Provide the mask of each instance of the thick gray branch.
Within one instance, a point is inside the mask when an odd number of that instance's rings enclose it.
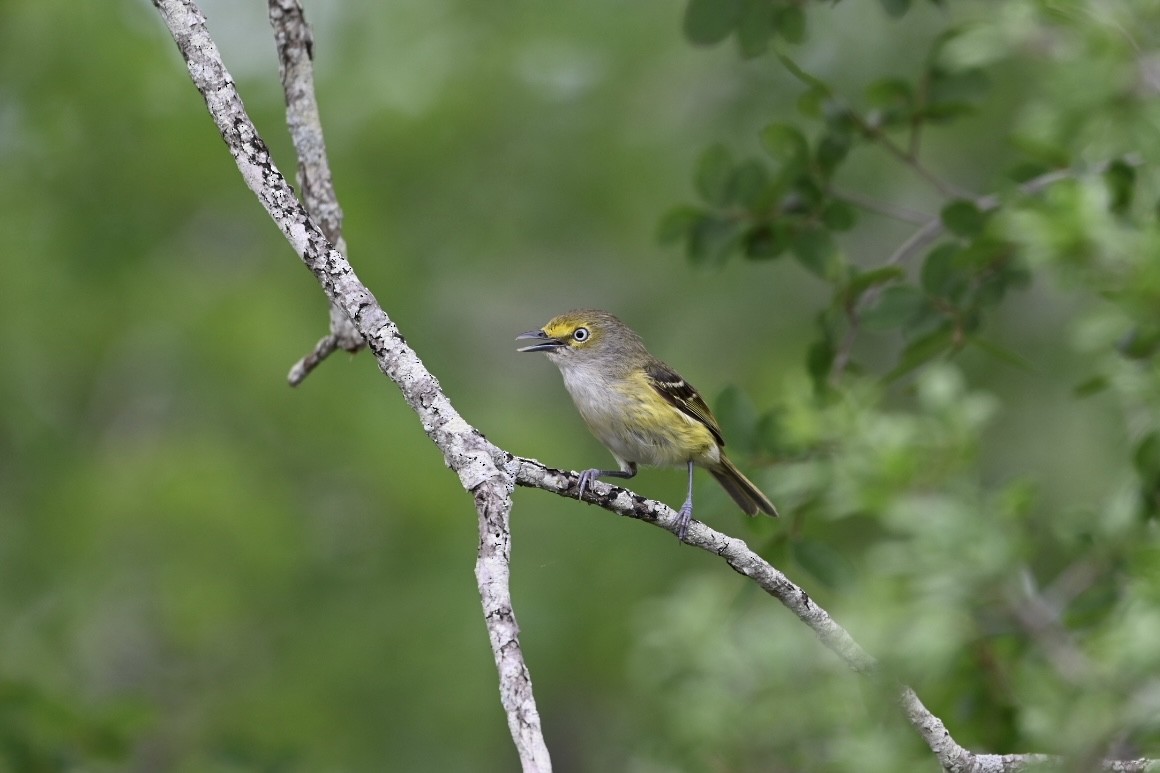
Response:
[[[303,203],[309,215],[339,252],[349,254],[342,233],[343,214],[334,190],[314,87],[313,70],[313,37],[298,0],[269,0],[269,16],[274,32],[281,77],[287,108],[287,124],[298,158],[297,176]],[[338,348],[354,353],[366,345],[364,340],[342,308],[330,303],[329,333],[317,343],[312,352],[295,363],[288,376],[289,383],[296,387],[319,364]]]
[[[551,765],[532,691],[531,681],[518,641],[518,630],[508,587],[510,547],[509,517],[515,469],[512,458],[496,448],[458,414],[440,387],[367,288],[360,281],[342,253],[335,249],[309,217],[276,167],[267,148],[246,113],[233,82],[205,25],[205,18],[193,0],[154,0],[188,67],[191,76],[244,179],[296,251],[319,280],[329,300],[351,320],[372,351],[381,370],[394,381],[420,419],[427,436],[442,450],[446,464],[457,473],[464,488],[474,495],[480,522],[481,541],[476,569],[487,627],[500,677],[501,698],[524,771],[550,771]]]

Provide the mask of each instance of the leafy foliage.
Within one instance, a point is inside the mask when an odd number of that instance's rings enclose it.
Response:
[[[672,210],[666,242],[682,241],[692,263],[721,265],[734,256],[757,262],[792,253],[806,273],[830,288],[830,305],[815,312],[817,339],[804,349],[803,376],[764,413],[749,409],[745,451],[778,459],[793,525],[765,547],[772,561],[798,567],[888,668],[931,696],[957,738],[982,752],[1047,748],[1089,760],[1108,753],[1158,755],[1160,733],[1155,713],[1126,707],[1153,688],[1160,659],[1137,648],[1160,632],[1160,579],[1149,563],[1160,545],[1160,270],[1157,213],[1141,200],[1157,196],[1157,184],[1138,160],[1160,149],[1136,129],[1103,132],[1096,159],[1087,143],[1104,118],[1030,91],[1020,128],[1006,137],[1002,165],[983,157],[963,184],[933,170],[922,147],[995,109],[994,85],[1022,67],[1020,43],[1044,34],[1091,63],[1132,57],[1138,42],[1086,15],[1056,14],[1032,3],[1013,3],[1006,17],[931,25],[927,55],[906,75],[871,76],[859,99],[847,99],[845,82],[807,71],[766,23],[750,27],[743,15],[719,16],[713,39],[685,31],[693,43],[716,43],[735,33],[746,59],[775,49],[764,61],[800,83],[797,124],[779,118],[756,135],[765,157],[735,161],[727,146],[714,145],[711,164],[725,194]],[[1060,329],[1087,372],[1066,398],[1119,401],[1119,465],[1098,496],[1053,514],[1033,481],[1003,469],[981,477],[980,442],[1003,431],[989,426],[1002,403],[983,390],[1003,381],[1002,368],[1064,381],[1024,346],[1012,319],[1030,320],[1057,287],[1066,288],[1068,313]],[[905,742],[845,717],[842,732],[832,725],[839,713],[820,710],[792,731],[813,739],[811,760],[848,770],[839,736],[867,753],[858,770],[907,768]],[[895,203],[858,168],[873,147],[926,190],[923,216]],[[859,248],[867,214],[906,222],[911,232],[877,262]],[[789,674],[764,674],[773,695],[810,693],[819,708],[845,700],[826,676],[802,686]],[[684,610],[653,621],[658,641],[695,641],[685,628],[698,614]],[[659,689],[671,701],[697,688],[698,676],[674,676]],[[701,222],[729,223],[730,237],[710,245],[696,236]],[[1119,114],[1139,122],[1145,88],[1128,97]],[[716,621],[744,642],[746,623],[740,613]],[[899,19],[917,10],[911,2],[882,2],[884,13]],[[769,749],[755,740],[744,763],[760,766]],[[707,744],[679,759],[705,764],[715,746]],[[868,713],[890,712],[889,693],[869,699]],[[795,2],[810,30],[819,11]],[[724,410],[743,402],[732,388],[722,396]],[[982,370],[971,349],[1001,370]],[[754,713],[777,712],[773,696]],[[778,749],[805,749],[787,740]],[[1102,99],[1093,83],[1089,102]]]

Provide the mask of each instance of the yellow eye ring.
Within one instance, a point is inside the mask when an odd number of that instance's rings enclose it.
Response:
[[[590,334],[587,328],[583,327],[579,327],[573,332],[572,337],[577,343],[582,343],[589,339]]]

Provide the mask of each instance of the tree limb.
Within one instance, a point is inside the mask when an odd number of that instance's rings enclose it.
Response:
[[[435,378],[425,367],[342,255],[314,225],[275,166],[266,147],[245,112],[234,85],[205,26],[204,17],[192,0],[154,0],[187,64],[190,73],[244,179],[302,259],[318,279],[329,300],[346,314],[365,340],[384,374],[393,380],[466,490],[473,493],[480,519],[481,543],[476,569],[489,635],[500,675],[502,700],[524,771],[550,771],[550,763],[519,642],[508,584],[510,549],[509,518],[514,484],[541,489],[574,498],[578,484],[578,474],[550,468],[534,460],[516,457],[491,444],[456,412]],[[750,549],[745,543],[693,520],[686,542],[719,556],[734,570],[754,581],[813,630],[823,644],[859,673],[874,674],[877,662],[800,587]],[[909,687],[899,687],[899,700],[908,718],[946,770],[956,773],[984,773],[1026,770],[1031,765],[1062,760],[1048,755],[977,755],[961,747]],[[599,481],[589,487],[584,500],[618,514],[651,523],[676,534],[678,514],[664,504]],[[1160,770],[1160,761],[1103,761],[1102,770],[1120,773]]]
[[[524,772],[547,773],[551,765],[532,691],[530,676],[522,655],[508,581],[511,544],[509,522],[514,473],[511,458],[490,443],[458,414],[433,377],[365,286],[358,279],[343,254],[334,248],[307,214],[276,167],[265,144],[246,113],[237,90],[205,25],[205,18],[193,0],[153,0],[187,64],[191,78],[201,94],[244,179],[295,250],[319,280],[329,300],[345,314],[366,341],[382,371],[397,384],[409,406],[418,414],[427,435],[442,450],[446,464],[457,473],[464,488],[474,494],[480,527],[480,544],[476,572],[489,636],[500,677],[501,699]]]
[[[269,19],[274,32],[280,72],[287,108],[287,124],[298,157],[297,178],[304,206],[312,219],[335,248],[344,255],[349,254],[342,233],[343,214],[334,190],[313,82],[313,37],[298,0],[269,0]],[[337,349],[356,352],[365,346],[365,341],[344,311],[331,303],[329,317],[329,334],[318,342],[312,352],[295,363],[288,376],[289,385],[298,386],[312,370]]]

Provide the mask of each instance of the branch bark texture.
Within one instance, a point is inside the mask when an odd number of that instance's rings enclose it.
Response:
[[[296,251],[317,278],[331,303],[345,314],[371,350],[384,374],[394,381],[464,488],[473,494],[480,520],[481,542],[476,570],[490,639],[500,676],[502,702],[524,771],[549,771],[551,766],[522,653],[508,586],[510,550],[509,520],[514,485],[543,489],[569,498],[577,496],[578,475],[551,468],[531,459],[515,457],[490,443],[454,409],[434,376],[428,371],[366,287],[359,280],[341,251],[335,248],[298,203],[246,113],[232,81],[205,26],[205,18],[192,0],[154,0],[178,47],[198,88],[244,179]],[[820,641],[858,673],[873,674],[877,662],[807,593],[748,547],[746,543],[693,520],[686,542],[721,557],[731,569],[749,578],[784,605],[817,635]],[[973,753],[956,743],[941,720],[929,711],[910,687],[898,686],[898,698],[906,716],[945,769],[954,773],[1001,773],[1026,770],[1037,764],[1063,762],[1050,755],[989,755]],[[667,505],[599,481],[590,486],[583,500],[615,513],[653,524],[676,534],[678,514]],[[1160,760],[1102,761],[1100,769],[1117,773],[1160,770]],[[271,0],[271,13],[302,14],[295,0]],[[309,34],[296,44],[309,56]],[[324,223],[328,210],[324,207],[319,216]]]
[[[298,158],[297,177],[305,209],[333,246],[345,256],[348,250],[342,234],[343,212],[338,202],[329,165],[314,86],[313,67],[313,38],[299,0],[269,0],[269,15],[278,54],[280,74],[287,106],[287,124]],[[338,348],[354,353],[365,346],[365,341],[343,309],[331,301],[329,308],[329,333],[318,342],[312,352],[295,363],[287,377],[292,387],[300,384],[312,370]]]

